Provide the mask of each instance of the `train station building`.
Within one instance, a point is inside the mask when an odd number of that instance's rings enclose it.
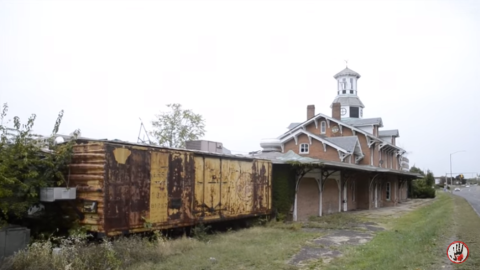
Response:
[[[347,67],[334,76],[337,84],[336,96],[331,104],[331,114],[316,113],[314,104],[306,107],[306,119],[302,122],[290,123],[287,131],[276,138],[261,140],[262,150],[250,153],[253,157],[271,160],[273,164],[273,185],[275,198],[275,185],[282,185],[277,180],[287,175],[292,189],[290,212],[294,221],[306,219],[311,216],[320,216],[328,214],[359,209],[371,209],[396,205],[408,200],[411,180],[418,178],[417,174],[410,173],[406,151],[395,144],[400,135],[398,129],[384,130],[382,118],[363,118],[364,105],[358,95],[357,83],[361,75]]]

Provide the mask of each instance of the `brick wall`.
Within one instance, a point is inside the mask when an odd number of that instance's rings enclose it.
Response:
[[[317,182],[314,178],[304,178],[300,180],[299,187],[297,195],[297,221],[306,220],[311,216],[318,216],[319,212],[319,190]]]
[[[284,151],[285,153],[291,150],[295,153],[300,155],[309,157],[334,161],[340,161],[338,153],[336,149],[326,145],[326,152],[324,152],[323,144],[319,140],[312,139],[312,143],[311,146],[307,135],[302,134],[298,136],[298,144],[295,144],[295,140],[293,138],[289,141],[284,144]],[[299,154],[299,148],[301,143],[305,143],[309,144],[309,154]]]

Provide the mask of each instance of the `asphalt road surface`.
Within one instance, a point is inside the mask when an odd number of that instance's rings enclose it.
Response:
[[[453,194],[456,195],[463,197],[470,203],[480,217],[480,186],[476,186],[474,185],[469,187],[459,186],[460,190],[461,191],[453,191]]]

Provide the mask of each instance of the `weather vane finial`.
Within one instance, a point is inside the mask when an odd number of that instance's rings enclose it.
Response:
[[[347,69],[348,67],[348,60],[344,60],[346,64]]]

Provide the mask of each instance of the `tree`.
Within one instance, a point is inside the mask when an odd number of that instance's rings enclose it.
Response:
[[[427,171],[427,175],[426,173],[425,179],[426,185],[430,187],[434,185],[435,184],[435,180],[432,172],[428,170]]]
[[[155,130],[156,131],[150,132],[158,141],[159,145],[168,147],[181,148],[185,148],[185,141],[191,140],[195,140],[205,135],[205,122],[202,116],[194,113],[190,110],[183,110],[181,104],[169,104],[166,106],[172,110],[169,112],[165,112],[159,115],[156,115],[156,120],[151,122]]]
[[[21,217],[25,215],[29,207],[39,202],[39,191],[41,187],[56,186],[60,185],[65,182],[64,177],[68,162],[70,161],[74,140],[59,145],[55,144],[55,135],[58,131],[64,111],[60,111],[51,136],[43,138],[33,134],[32,130],[36,116],[35,114],[31,115],[26,124],[21,124],[19,117],[15,116],[13,119],[13,128],[9,128],[3,123],[8,111],[8,105],[4,104],[2,112],[0,116],[1,123],[0,128],[0,225],[5,224],[8,219],[14,217]],[[78,134],[79,130],[74,133]]]
[[[421,176],[425,176],[424,170],[423,172],[419,167],[418,169],[415,165],[411,167],[410,172],[415,173],[417,173],[421,175]]]

